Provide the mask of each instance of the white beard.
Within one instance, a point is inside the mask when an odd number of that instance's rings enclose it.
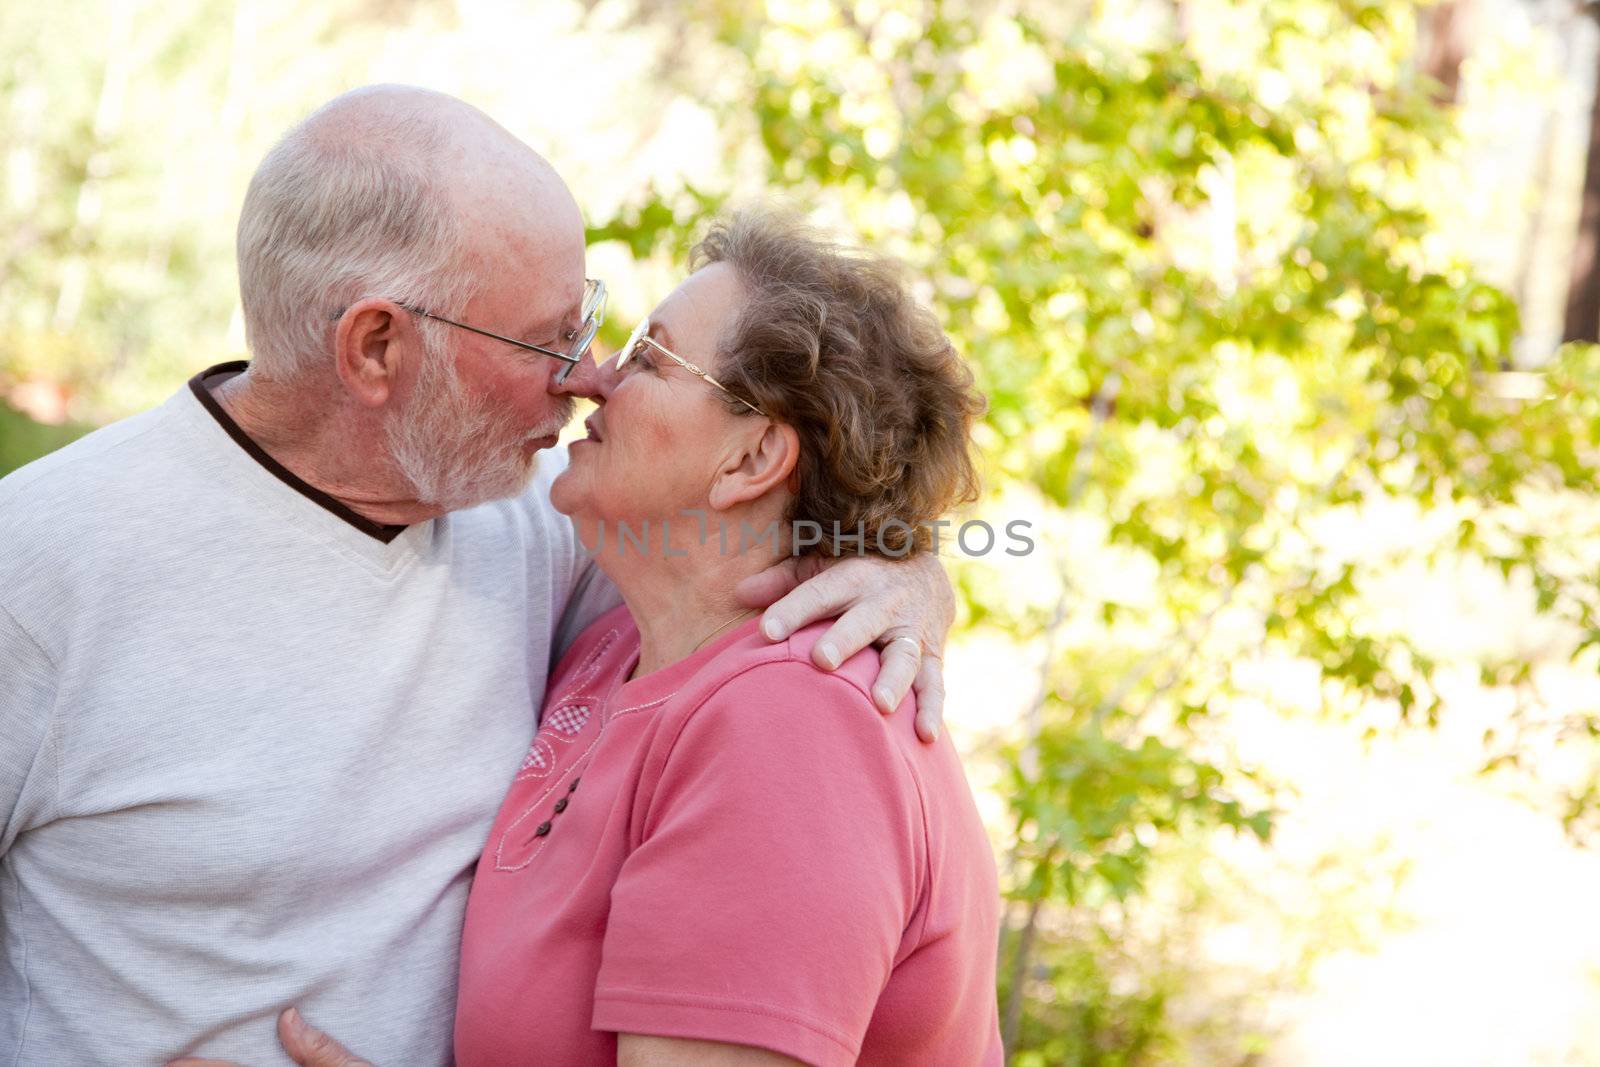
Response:
[[[519,430],[511,414],[469,396],[447,354],[429,347],[419,371],[414,393],[405,408],[387,421],[386,433],[393,459],[414,490],[418,501],[450,511],[520,494],[528,485],[537,466],[538,453],[524,459],[523,446],[530,440],[558,433],[570,418],[575,404],[568,397],[550,419],[531,430]]]

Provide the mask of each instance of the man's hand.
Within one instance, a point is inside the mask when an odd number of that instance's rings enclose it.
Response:
[[[292,1006],[279,1016],[277,1029],[280,1042],[292,1060],[303,1067],[374,1067],[370,1063],[356,1056],[327,1034],[309,1025]],[[166,1067],[241,1067],[230,1062],[202,1059],[186,1058],[169,1063]]]
[[[355,1055],[326,1033],[309,1025],[292,1006],[280,1015],[278,1023],[278,1035],[281,1043],[291,1058],[302,1067],[374,1067],[370,1063]]]
[[[932,554],[923,554],[901,562],[878,557],[847,557],[836,561],[811,556],[787,559],[741,582],[734,592],[749,607],[767,607],[760,628],[768,640],[781,640],[817,619],[839,616],[812,651],[818,666],[830,671],[870,643],[882,647],[881,668],[873,687],[874,700],[882,712],[891,713],[914,683],[918,699],[917,732],[927,742],[937,738],[942,722],[944,691],[942,653],[954,615],[954,592],[941,564]]]

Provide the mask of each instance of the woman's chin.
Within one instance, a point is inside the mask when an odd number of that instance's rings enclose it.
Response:
[[[580,517],[575,513],[580,509],[581,497],[569,462],[568,468],[564,470],[552,480],[549,491],[549,498],[553,507],[559,512],[575,519]]]

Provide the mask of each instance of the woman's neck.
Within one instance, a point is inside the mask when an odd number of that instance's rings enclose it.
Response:
[[[778,560],[756,552],[720,554],[715,538],[704,545],[675,546],[671,556],[654,552],[619,554],[601,552],[596,561],[617,586],[635,622],[641,637],[640,658],[633,677],[641,677],[680,661],[760,612],[739,602],[732,591],[741,580],[767,569]]]

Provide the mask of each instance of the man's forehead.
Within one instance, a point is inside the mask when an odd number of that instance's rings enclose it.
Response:
[[[480,241],[470,258],[480,277],[480,290],[502,291],[517,295],[518,301],[530,317],[558,318],[576,314],[581,306],[585,289],[585,251],[580,232],[576,235],[551,234],[548,229],[531,232],[500,228],[500,232],[488,235]]]
[[[488,253],[522,262],[546,261],[550,270],[575,265],[581,276],[586,234],[580,210],[562,180],[545,164],[521,164],[495,169],[493,173],[480,173],[459,183],[453,192],[466,227],[468,244],[481,245]]]
[[[466,259],[474,273],[479,300],[505,327],[525,330],[554,328],[578,313],[583,297],[585,269],[585,232],[581,214],[569,190],[550,165],[520,143],[503,137],[481,147],[473,162],[478,165],[456,174],[449,190],[463,224]]]

